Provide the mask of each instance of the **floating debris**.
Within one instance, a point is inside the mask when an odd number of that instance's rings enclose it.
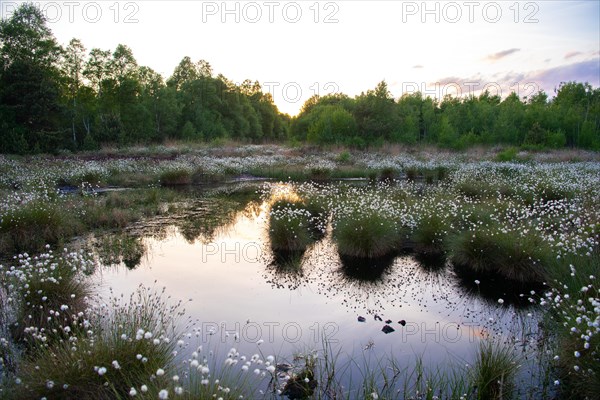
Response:
[[[390,326],[389,325],[385,325],[382,329],[382,333],[383,332],[386,334],[388,334],[395,331],[395,329],[394,329]]]

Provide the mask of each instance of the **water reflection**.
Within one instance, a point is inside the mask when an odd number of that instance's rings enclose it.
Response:
[[[344,278],[350,281],[357,281],[361,283],[377,283],[383,280],[384,273],[389,270],[393,263],[396,255],[387,255],[382,257],[372,258],[362,258],[356,257],[340,256],[341,265],[340,272],[343,274]]]
[[[271,249],[271,260],[266,262],[265,272],[263,276],[266,282],[272,284],[274,288],[281,289],[286,288],[290,290],[295,290],[299,288],[302,283],[306,280],[303,269],[303,259],[306,251],[295,251],[275,250]]]
[[[117,266],[123,264],[127,269],[131,270],[137,268],[140,264],[147,250],[142,238],[137,235],[129,233],[119,233],[117,234],[104,235],[96,238],[92,238],[92,244],[96,250],[100,262],[105,265],[110,266]]]
[[[532,306],[538,302],[540,295],[546,287],[542,284],[525,283],[514,281],[510,281],[501,276],[489,273],[485,274],[475,273],[470,269],[457,266],[453,266],[452,270],[456,281],[456,285],[469,297],[483,300],[498,307],[503,305],[507,306],[510,305],[515,307],[524,309]]]
[[[443,273],[448,265],[447,258],[443,255],[430,255],[418,253],[414,256],[422,269],[430,273]]]
[[[256,341],[265,340],[260,351],[284,355],[293,354],[300,347],[320,347],[324,331],[350,354],[369,346],[369,351],[381,356],[396,355],[404,360],[413,359],[415,354],[427,355],[423,359],[433,365],[443,364],[449,354],[466,358],[474,349],[479,338],[492,335],[534,346],[538,319],[534,309],[518,310],[509,301],[499,306],[496,295],[489,295],[471,290],[475,279],[458,274],[444,262],[416,259],[410,255],[399,255],[370,261],[340,258],[330,232],[303,252],[273,252],[268,239],[266,212],[269,200],[259,201],[256,188],[244,191],[239,197],[234,192],[194,193],[185,204],[180,204],[175,215],[153,219],[137,226],[130,233],[148,256],[115,258],[109,253],[99,257],[108,266],[116,259],[139,265],[136,269],[114,268],[98,276],[100,281],[118,293],[131,293],[139,284],[164,286],[176,298],[195,300],[186,308],[202,339],[210,328],[215,332],[214,338],[238,337],[234,347],[251,354],[257,351]],[[487,282],[481,278],[481,286],[499,286],[497,282]],[[395,330],[387,335],[381,329],[387,324]],[[359,316],[366,317],[364,322],[357,321]]]

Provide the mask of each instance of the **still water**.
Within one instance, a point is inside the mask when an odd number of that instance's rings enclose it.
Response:
[[[515,345],[517,351],[534,354],[539,336],[538,313],[534,307],[517,307],[508,303],[498,304],[496,293],[486,296],[478,290],[487,282],[476,285],[458,278],[449,266],[427,266],[410,255],[400,255],[364,273],[341,262],[329,232],[298,260],[282,264],[275,261],[269,245],[268,232],[268,199],[246,194],[240,197],[231,187],[223,191],[193,193],[179,214],[165,218],[146,221],[131,230],[144,254],[136,259],[136,266],[114,263],[98,270],[96,276],[102,294],[130,294],[140,285],[165,289],[174,301],[187,301],[186,310],[191,322],[182,320],[180,329],[195,334],[199,342],[208,342],[225,352],[232,346],[248,356],[258,352],[284,357],[314,349],[322,349],[325,340],[340,352],[341,360],[370,357],[374,359],[391,357],[408,366],[420,357],[426,367],[439,368],[452,363],[468,364],[472,362],[481,338],[490,335]],[[532,371],[526,371],[521,379],[531,379]]]

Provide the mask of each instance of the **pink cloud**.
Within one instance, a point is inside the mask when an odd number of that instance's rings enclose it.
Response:
[[[577,56],[583,53],[580,52],[578,51],[574,51],[567,53],[564,57],[564,59],[569,59]]]
[[[486,59],[490,61],[497,61],[510,55],[520,51],[520,49],[518,48],[513,48],[505,50],[504,50],[487,56]]]

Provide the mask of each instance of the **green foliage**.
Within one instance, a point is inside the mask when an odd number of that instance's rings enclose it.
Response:
[[[84,138],[83,144],[81,149],[85,151],[94,151],[99,149],[99,145],[90,133],[88,133]]]
[[[509,162],[514,161],[517,157],[517,149],[514,147],[509,147],[497,154],[496,159],[497,161],[504,162]]]
[[[394,181],[395,178],[396,180],[397,172],[394,168],[390,167],[385,167],[387,168],[384,168],[380,171],[379,180],[383,182],[390,182]]]
[[[420,220],[413,232],[413,236],[412,237],[415,242],[415,252],[423,256],[435,258],[445,257],[447,244],[446,243],[449,228],[449,222],[437,214],[433,213],[428,216]]]
[[[477,356],[471,372],[471,378],[472,385],[476,390],[476,399],[481,400],[501,400],[513,398],[514,382],[519,369],[519,357],[515,355],[514,349],[488,340],[480,343]]]
[[[342,152],[338,154],[338,155],[336,158],[337,161],[341,163],[349,163],[351,160],[351,154],[347,151],[346,150]]]
[[[451,239],[450,247],[451,251],[451,260],[454,265],[460,268],[466,268],[476,273],[499,275],[506,279],[526,283],[541,283],[547,279],[547,266],[548,256],[551,252],[539,237],[532,233],[522,235],[512,232],[508,232],[497,227],[489,229],[483,229],[476,232],[468,231],[461,232]]]
[[[16,341],[26,345],[28,350],[34,350],[35,342],[27,328],[33,326],[46,335],[45,343],[57,342],[64,338],[62,333],[64,325],[76,330],[77,314],[85,309],[84,297],[92,294],[89,285],[82,276],[76,273],[77,269],[73,267],[73,263],[59,259],[48,269],[41,268],[32,270],[27,276],[26,281],[16,286],[20,291],[15,323],[12,327],[12,335]],[[56,315],[53,319],[48,317],[50,310],[62,310],[61,316]]]
[[[463,98],[446,97],[440,101],[419,93],[403,94],[398,100],[394,99],[385,81],[353,98],[341,93],[308,99],[298,116],[293,118],[279,112],[270,94],[263,92],[259,83],[246,80],[239,86],[222,75],[215,75],[210,64],[204,60],[194,62],[188,57],[184,57],[167,80],[147,66],[139,66],[130,47],[120,43],[113,51],[94,48],[88,52],[80,40],[74,39],[64,48],[58,45],[40,8],[28,3],[18,7],[10,18],[0,21],[0,152],[17,154],[98,149],[103,144],[118,145],[158,142],[174,139],[211,142],[231,139],[245,141],[276,141],[291,140],[322,145],[341,144],[354,148],[379,147],[388,142],[412,144],[425,143],[452,149],[462,149],[481,144],[498,144],[558,148],[566,146],[600,150],[600,89],[585,83],[571,82],[561,83],[553,100],[542,91],[525,100],[512,93],[504,100],[487,92]]]
[[[183,139],[192,141],[197,140],[201,140],[202,138],[202,134],[196,131],[196,129],[193,124],[189,121],[187,121],[184,125],[181,132],[181,136]]]
[[[161,141],[180,138],[195,141],[227,137],[248,140],[281,140],[287,137],[289,117],[278,112],[269,94],[263,93],[259,84],[247,81],[240,85],[235,84],[222,75],[214,76],[210,64],[204,60],[194,63],[187,56],[182,60],[166,83],[161,75],[147,67],[138,65],[131,49],[120,43],[113,52],[94,48],[87,55],[84,44],[74,38],[63,50],[56,42],[40,8],[29,3],[18,7],[11,17],[0,21],[0,57],[2,61],[0,79],[0,153],[55,152],[62,149],[95,151],[102,144],[121,145]]]
[[[395,252],[400,242],[400,239],[395,222],[374,211],[362,210],[357,210],[349,215],[345,215],[335,221],[333,234],[337,244],[340,255],[349,257],[364,258],[376,258],[388,255]]]
[[[563,148],[566,144],[566,137],[563,131],[559,129],[559,130],[553,132],[549,132],[546,137],[546,140],[545,145],[549,147],[554,149]]]
[[[540,145],[546,141],[546,131],[541,127],[539,122],[535,122],[531,128],[530,128],[525,137],[524,144],[531,145]]]
[[[87,329],[72,335],[74,341],[65,341],[47,349],[43,349],[33,358],[24,360],[20,367],[19,375],[23,384],[19,386],[19,398],[84,398],[109,399],[129,397],[130,388],[146,384],[151,390],[154,384],[148,379],[160,368],[167,368],[172,362],[176,342],[169,340],[173,335],[173,322],[179,311],[165,303],[159,295],[151,293],[142,288],[125,304],[119,303],[115,298],[110,305],[110,313],[104,314],[100,312],[88,316]],[[151,332],[152,338],[136,338],[141,327],[142,333]],[[159,344],[152,343],[154,338],[159,338]],[[99,374],[99,368],[105,368],[105,373]],[[144,362],[137,357],[143,354]]]
[[[356,123],[351,113],[339,106],[325,105],[327,106],[318,106],[315,110],[318,114],[317,118],[312,122],[308,128],[307,138],[308,142],[323,144],[330,143],[341,143],[345,138],[354,136],[357,130]]]
[[[25,138],[25,130],[20,126],[14,124],[8,123],[6,119],[4,119],[5,116],[0,114],[1,121],[0,124],[0,135],[2,135],[2,140],[0,140],[0,153],[9,153],[22,155],[28,153],[28,144]]]
[[[470,179],[460,182],[456,187],[458,192],[465,196],[469,198],[476,199],[482,198],[489,194],[490,188],[489,184],[474,179]]]
[[[271,248],[275,251],[292,251],[290,252],[304,251],[314,240],[311,228],[312,213],[306,209],[303,201],[277,200],[271,207],[269,222],[269,236],[271,244]]]
[[[292,120],[290,131],[297,140],[307,139],[316,143],[340,143],[360,148],[367,144],[383,143],[391,141],[409,144],[432,143],[447,148],[459,150],[482,144],[505,144],[515,146],[553,147],[576,146],[584,148],[595,149],[600,146],[600,126],[595,122],[600,116],[600,89],[593,89],[590,85],[572,82],[560,86],[557,97],[551,101],[543,91],[535,94],[526,102],[513,93],[503,100],[486,92],[477,97],[455,98],[447,96],[440,102],[418,93],[406,94],[396,101],[392,98],[384,80],[376,88],[351,99],[342,95],[320,97],[316,96],[309,99],[298,116]],[[334,107],[345,110],[355,119],[357,132],[354,136],[348,132],[342,137],[333,134],[331,117],[323,117],[325,110]]]
[[[447,117],[442,117],[439,123],[438,130],[438,139],[441,146],[451,148],[456,148],[460,146],[459,141],[459,135],[455,128],[451,125]]]
[[[39,201],[35,201],[4,214],[0,222],[0,248],[4,254],[15,251],[24,251],[41,250],[45,244],[57,244],[67,239],[81,231],[83,225],[76,219],[72,218],[67,210],[57,204]]]
[[[549,265],[549,271],[553,285],[553,296],[562,298],[561,304],[557,304],[551,309],[546,318],[546,329],[550,330],[557,335],[560,345],[558,349],[558,363],[557,368],[561,375],[560,397],[565,399],[600,398],[600,384],[597,378],[600,374],[600,365],[598,354],[600,347],[600,336],[596,334],[588,335],[592,328],[584,321],[594,319],[593,303],[598,300],[598,291],[594,286],[594,282],[597,276],[600,263],[600,254],[597,250],[591,254],[578,256],[571,255],[553,260]],[[571,328],[577,329],[574,333]]]
[[[315,181],[324,181],[330,178],[331,176],[331,170],[327,168],[319,167],[311,167],[309,173],[309,179]]]
[[[159,178],[161,185],[165,186],[188,185],[192,183],[192,176],[191,172],[183,168],[177,169],[172,169],[162,172]]]
[[[100,261],[105,265],[118,265],[122,263],[129,269],[135,269],[140,263],[142,258],[146,251],[146,249],[140,238],[132,235],[121,234],[103,236],[97,241],[96,246]]]

